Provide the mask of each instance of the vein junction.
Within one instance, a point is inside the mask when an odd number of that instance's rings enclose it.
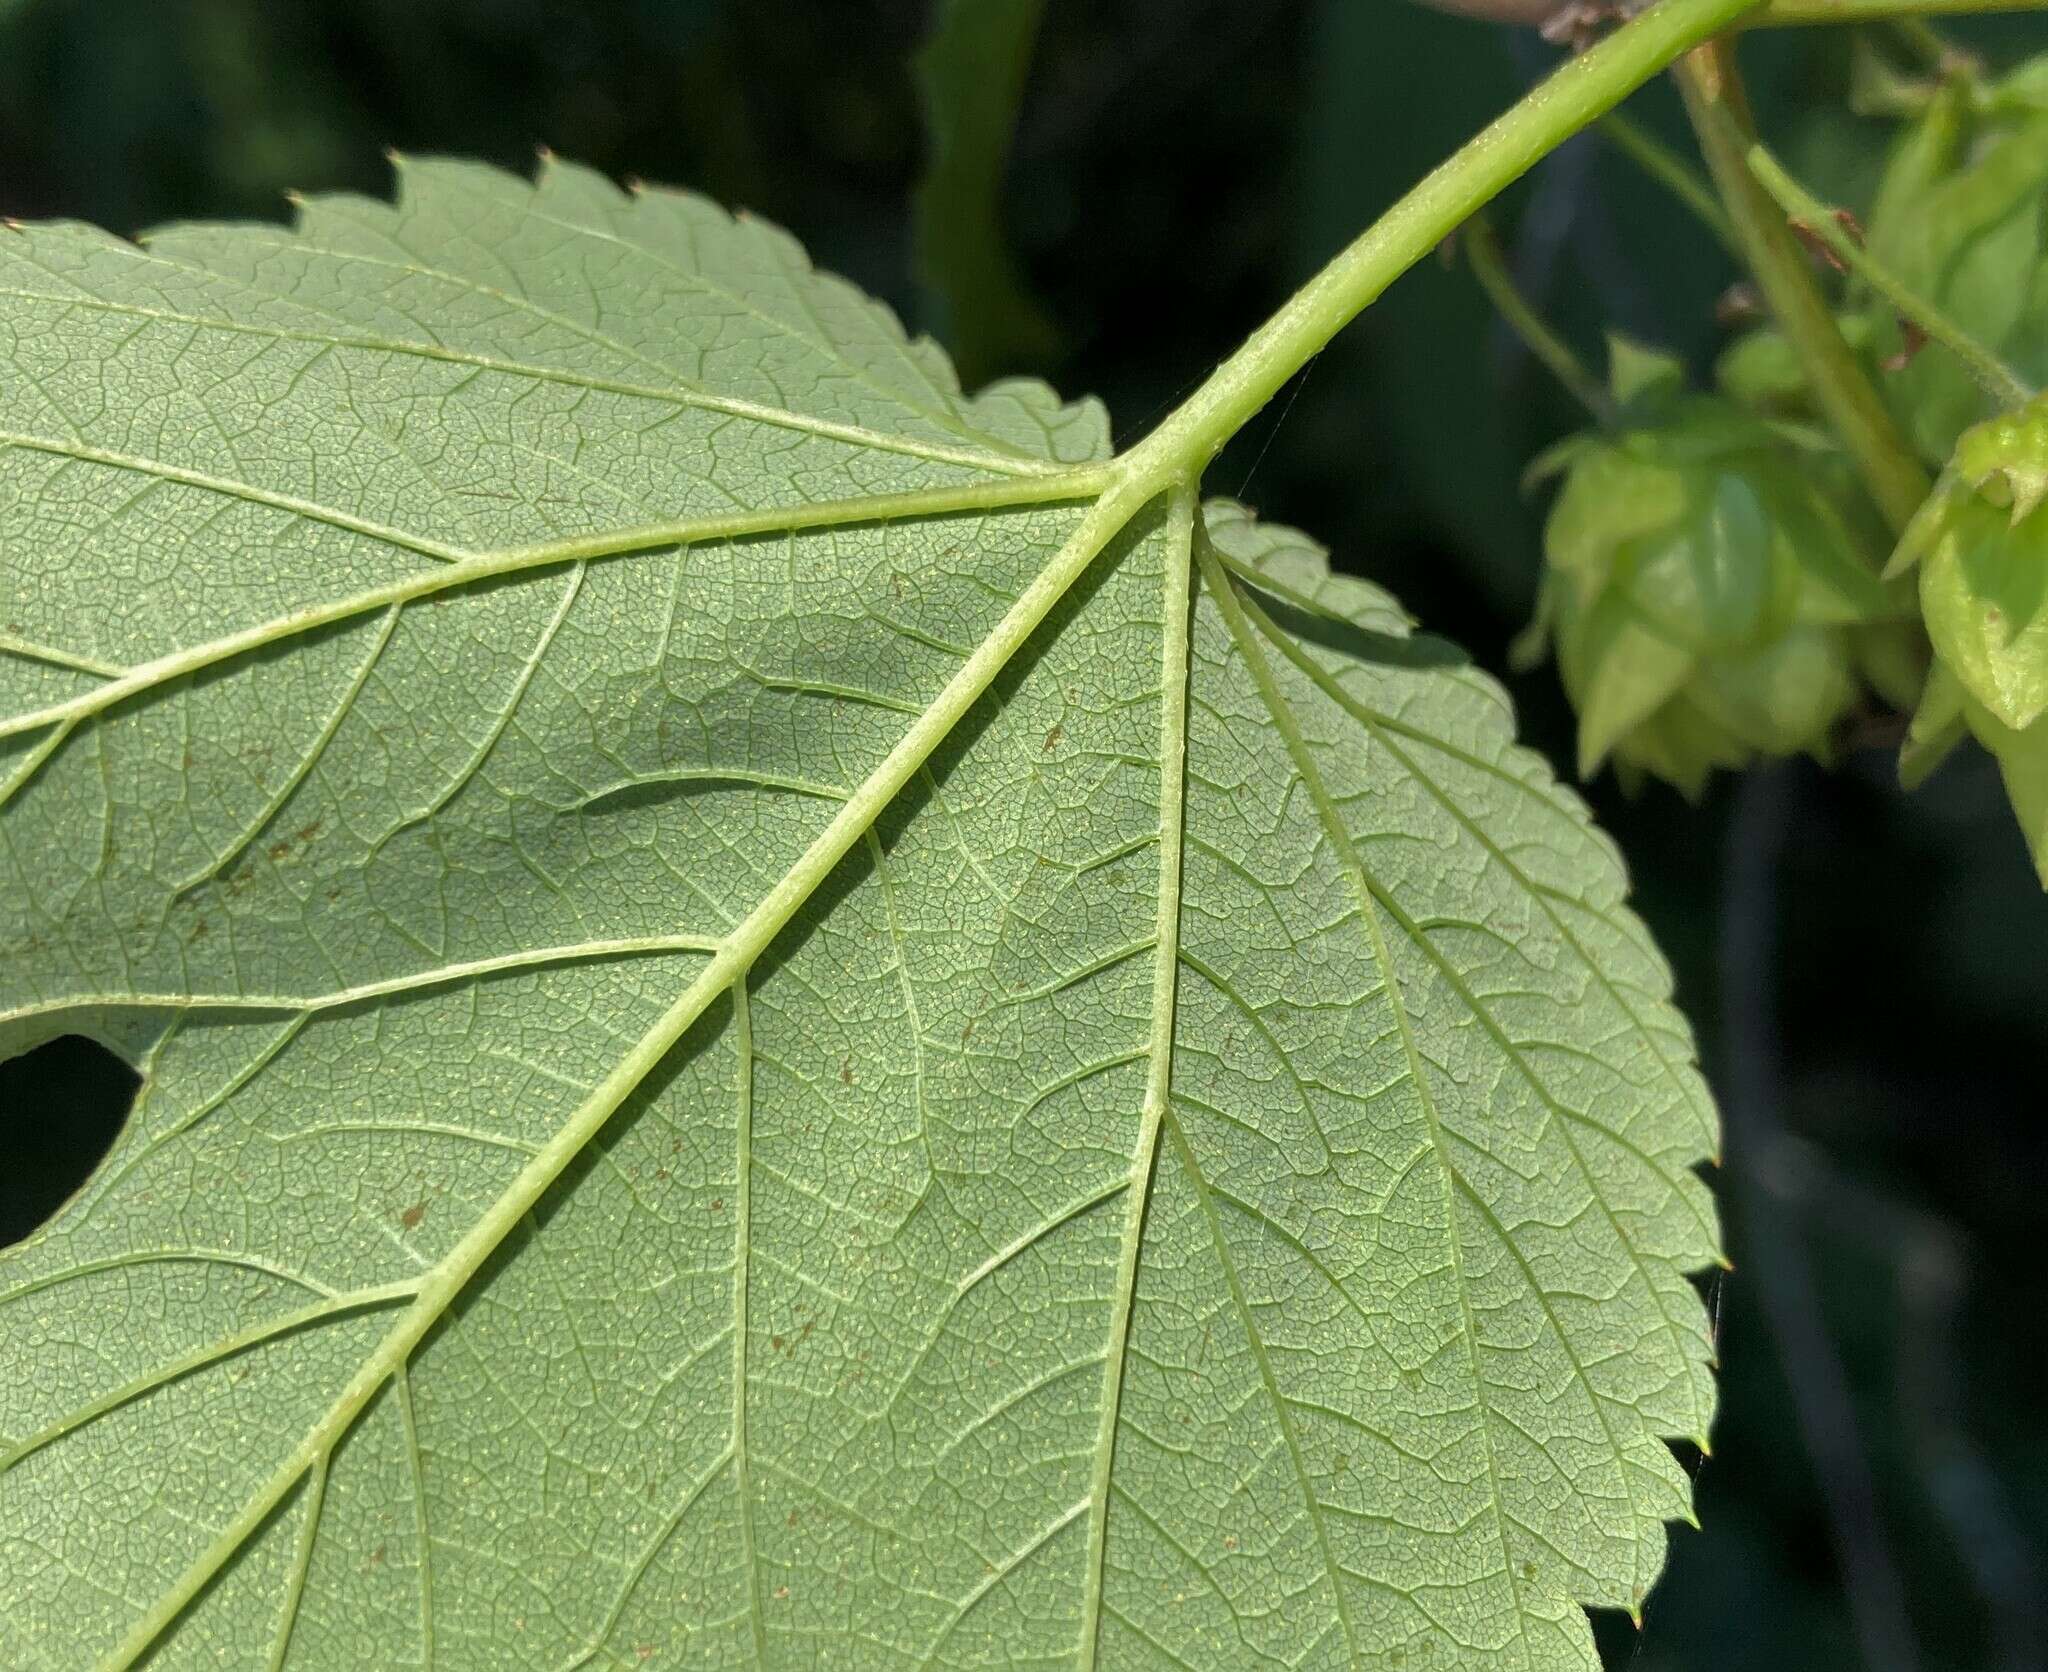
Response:
[[[1094,494],[1069,537],[882,761],[840,804],[829,824],[738,924],[716,940],[673,943],[708,953],[697,974],[443,1258],[424,1273],[389,1327],[325,1411],[199,1555],[138,1617],[107,1659],[109,1667],[138,1661],[265,1521],[309,1476],[322,1483],[336,1445],[380,1392],[403,1374],[410,1357],[494,1252],[676,1043],[722,994],[740,1004],[752,965],[926,762],[1101,553],[1145,506],[1171,487],[1177,561],[1169,564],[1168,616],[1178,610],[1179,634],[1167,636],[1168,716],[1185,713],[1188,553],[1195,513],[1192,487],[1121,461],[1103,467],[786,512],[769,524],[739,517],[454,561],[409,581],[257,628],[126,674],[52,709],[0,722],[0,738],[45,726],[60,744],[81,721],[174,678],[333,622],[517,571],[767,531],[879,521],[956,510],[1058,502]],[[1160,836],[1177,869],[1162,872],[1158,992],[1144,1120],[1148,1158],[1164,1108],[1172,1027],[1173,937],[1177,932],[1180,775],[1185,739],[1177,736],[1162,768],[1173,823]],[[1098,1562],[1112,1432],[1107,1422],[1098,1445],[1100,1481],[1089,1499],[1091,1535]],[[1135,1189],[1125,1263],[1134,1270],[1144,1190]],[[29,776],[19,769],[0,794],[16,792]],[[31,754],[31,771],[48,759],[48,750]],[[1130,1297],[1127,1276],[1122,1306],[1127,1326]],[[359,988],[342,998],[380,996]],[[321,1001],[283,1000],[300,1009]]]

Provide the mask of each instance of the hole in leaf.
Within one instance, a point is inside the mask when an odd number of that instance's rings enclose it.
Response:
[[[0,1247],[20,1240],[49,1219],[82,1186],[109,1151],[134,1102],[141,1076],[106,1047],[82,1036],[66,1034],[0,1064]]]

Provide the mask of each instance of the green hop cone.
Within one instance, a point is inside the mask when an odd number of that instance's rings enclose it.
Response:
[[[1589,777],[1610,759],[1626,787],[1653,775],[1696,797],[1715,768],[1737,768],[1760,756],[1828,753],[1831,729],[1857,698],[1861,631],[1899,613],[1868,558],[1875,532],[1834,455],[1800,432],[1766,422],[1728,398],[1685,394],[1678,366],[1618,342],[1613,380],[1622,418],[1614,429],[1573,438],[1538,462],[1535,471],[1564,478],[1545,530],[1546,572],[1538,620],[1517,651],[1526,663],[1548,640],[1579,718],[1579,771]]]
[[[1991,81],[1959,73],[1938,86],[1894,146],[1869,216],[1869,251],[1909,288],[2032,383],[2048,381],[2048,98],[2048,55]],[[1895,366],[1882,377],[1887,398],[1903,428],[1930,462],[1948,459],[1963,431],[1992,414],[1994,403],[1955,356],[1930,348],[1910,353],[1904,327],[1887,310],[1874,309],[1871,347],[1879,362]]]
[[[1775,327],[1766,324],[1743,333],[1722,352],[1715,366],[1715,382],[1724,392],[1739,403],[1762,414],[1805,421],[1819,419],[1801,358],[1788,339]],[[1841,313],[1836,320],[1845,340],[1875,375],[1877,369],[1872,347],[1878,336],[1878,314],[1867,310]]]
[[[1918,567],[1921,610],[1937,660],[1901,760],[1902,778],[1915,786],[1967,731],[1995,756],[2044,885],[2048,887],[2048,398],[2038,397],[2025,408],[1978,425],[1962,434],[1949,467],[1898,545],[1889,573]]]
[[[2010,727],[1973,698],[1950,669],[1938,662],[1931,672],[1901,755],[1900,777],[1907,789],[1916,789],[1965,735],[1972,735],[1997,761],[2009,800],[2044,888],[2048,888],[2048,717],[2021,728]]]

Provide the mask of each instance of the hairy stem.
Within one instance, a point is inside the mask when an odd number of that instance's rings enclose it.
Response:
[[[2021,12],[2048,9],[2048,0],[1770,0],[1769,4],[1759,7],[1746,22],[1744,27],[1863,24],[1913,17],[1954,16],[2000,12]]]
[[[2048,0],[1767,0],[1743,21],[1742,27],[1856,24],[1923,15],[1952,15],[2033,10],[2048,6]],[[1422,0],[1439,10],[1499,23],[1538,26],[1558,14],[1566,0]]]
[[[2012,368],[1884,266],[1847,232],[1832,209],[1812,196],[1787,172],[1767,147],[1758,142],[1746,154],[1749,170],[1794,223],[1807,229],[1907,322],[1919,328],[1929,340],[1956,356],[1980,387],[2005,408],[2016,408],[2029,402],[2037,392]]]
[[[1678,81],[1710,171],[1748,262],[1775,320],[1796,353],[1821,410],[1856,465],[1872,497],[1896,533],[1903,530],[1929,492],[1930,480],[1846,341],[1816,283],[1807,255],[1775,202],[1750,171],[1748,155],[1757,138],[1730,43],[1719,40],[1689,53],[1676,66]]]
[[[1480,208],[1558,145],[1596,120],[1685,52],[1754,11],[1759,0],[1664,0],[1558,69],[1557,73],[1439,166],[1301,289],[1126,459],[1129,468],[1161,484],[1184,472],[1196,472],[1345,324]]]
[[[1602,424],[1612,424],[1617,416],[1614,400],[1561,337],[1544,321],[1518,289],[1504,259],[1495,229],[1482,213],[1466,224],[1464,240],[1472,271],[1491,303],[1533,356]]]

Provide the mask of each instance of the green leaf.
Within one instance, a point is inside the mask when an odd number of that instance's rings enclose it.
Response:
[[[68,1032],[108,1041],[147,1076],[131,1121],[86,1189],[0,1266],[0,1665],[474,1666],[1399,1664],[1535,1670],[1595,1664],[1583,1606],[1637,1607],[1690,1494],[1665,1438],[1705,1439],[1713,1413],[1710,1328],[1688,1276],[1718,1257],[1713,1208],[1693,1168],[1716,1149],[1715,1115],[1615,851],[1513,731],[1501,689],[1441,656],[1358,655],[1409,639],[1407,618],[1304,538],[1193,497],[1198,447],[1109,460],[1102,412],[1020,383],[964,397],[944,359],[766,225],[551,163],[537,182],[435,161],[404,166],[398,205],[315,198],[292,229],[181,227],[137,247],[75,225],[0,234],[0,1052]],[[1264,601],[1359,630],[1297,638]]]

